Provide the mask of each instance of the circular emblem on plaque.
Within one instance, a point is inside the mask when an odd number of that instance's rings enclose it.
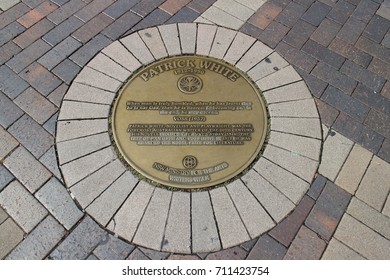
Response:
[[[203,84],[202,80],[198,76],[192,75],[185,75],[178,80],[178,86],[179,90],[186,94],[194,94],[198,92],[202,89]]]
[[[257,157],[265,141],[267,130],[267,111],[260,91],[250,79],[237,68],[221,60],[198,56],[178,56],[157,61],[135,73],[119,92],[112,111],[112,130],[114,141],[122,158],[135,170],[152,181],[165,186],[181,188],[199,188],[215,186],[233,178],[246,169]],[[203,94],[194,94],[201,91]]]

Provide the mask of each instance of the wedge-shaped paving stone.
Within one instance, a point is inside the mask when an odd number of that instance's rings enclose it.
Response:
[[[356,193],[356,197],[360,199],[377,210],[381,212],[389,194],[390,188],[390,164],[375,156],[374,156],[362,180]]]
[[[251,9],[244,5],[243,5],[236,1],[232,0],[226,0],[222,1],[218,1],[214,3],[214,6],[226,12],[243,21],[245,21],[250,18],[253,13],[254,15],[254,10]]]
[[[283,68],[289,65],[287,61],[281,57],[278,53],[274,52],[268,56],[263,60],[256,65],[250,70],[246,73],[253,79],[251,80],[257,81],[269,75],[281,70]]]
[[[69,90],[65,96],[64,95],[64,100],[68,100],[86,102],[91,103],[104,104],[111,105],[115,97],[115,93],[107,91],[86,85],[81,84],[74,82]]]
[[[123,45],[142,63],[144,64],[148,64],[154,61],[153,55],[151,53],[141,38],[138,33],[133,33],[133,34],[124,38],[120,40]]]
[[[228,50],[224,58],[224,60],[234,65],[236,64],[238,60],[242,57],[251,46],[255,43],[256,39],[240,32],[239,32],[234,39],[234,40]]]
[[[191,203],[192,211],[192,251],[200,253],[203,252],[217,251],[221,249],[221,245],[216,224],[210,199],[208,192],[193,192],[192,195],[192,205]]]
[[[254,168],[258,173],[275,187],[287,197],[295,204],[299,202],[309,187],[309,183],[306,182],[300,178],[286,170],[264,158],[260,158],[258,162],[255,164]]]
[[[23,239],[24,232],[23,231],[12,219],[8,218],[4,222],[0,224],[0,240],[2,241],[0,244],[0,259],[2,259],[18,245]],[[2,242],[5,241],[7,242]]]
[[[263,92],[263,94],[267,100],[267,104],[277,103],[282,102],[298,100],[305,99],[310,99],[312,98],[311,94],[306,85],[304,81],[300,81],[295,83],[271,90]]]
[[[390,258],[390,241],[386,239],[365,225],[360,222],[349,215],[345,214],[342,219],[335,233],[334,237],[336,238],[361,255],[366,258],[376,260],[382,259],[387,260]]]
[[[110,107],[109,105],[78,102],[70,101],[63,101],[58,120],[67,120],[88,119],[107,118],[109,114]]]
[[[299,136],[291,134],[282,133],[274,131],[271,131],[269,143],[273,145],[290,151],[299,155],[307,157],[316,161],[319,161],[320,154],[321,148],[321,141],[317,139]]]
[[[247,260],[282,260],[287,250],[284,246],[279,243],[268,235],[266,234],[265,234],[259,238],[253,248],[250,252],[247,257]]]
[[[365,258],[357,253],[335,238],[332,238],[324,253],[322,257],[323,260],[364,260]]]
[[[242,177],[243,182],[272,217],[276,221],[274,222],[279,222],[293,210],[295,206],[292,202],[279,191],[269,183],[256,172],[254,170],[250,170],[247,174]]]
[[[300,100],[278,103],[270,104],[268,108],[270,113],[271,117],[282,117],[305,118],[319,118],[318,113],[313,99],[303,99],[305,100]]]
[[[87,216],[67,237],[50,255],[48,258],[56,260],[79,260],[86,259],[91,253],[97,245],[105,240],[107,234],[104,230],[100,228],[98,224],[94,222],[91,218]]]
[[[226,189],[222,187],[210,191],[211,198],[216,219],[218,227],[223,248],[228,248],[237,245],[246,241],[250,239],[250,238],[242,221]]]
[[[213,41],[217,30],[217,26],[213,25],[208,25],[200,24],[202,25],[198,25],[197,41],[196,42],[197,46],[196,47],[196,54],[208,56],[210,52]]]
[[[296,175],[308,182],[311,182],[316,172],[318,166],[318,162],[308,158],[301,156],[296,153],[291,152],[271,145],[268,145],[264,153],[264,157]]]
[[[185,54],[191,54],[195,53],[196,40],[197,26],[196,24],[188,23],[180,23],[179,25],[178,23],[179,36],[181,45],[182,53]]]
[[[111,235],[108,235],[106,240],[101,243],[93,252],[94,256],[101,260],[123,260],[130,255],[131,252],[134,248],[134,246],[123,241]]]
[[[116,157],[111,147],[109,147],[91,154],[71,162],[66,164],[61,167],[64,177],[68,187],[73,185],[82,179],[86,177],[105,165],[114,160]]]
[[[93,152],[100,150],[111,145],[111,141],[109,136],[107,132],[105,133],[97,134],[81,138],[74,139],[57,143],[57,150],[60,163],[64,164]]]
[[[267,1],[265,0],[235,0],[238,2],[250,8],[254,11],[256,11]]]
[[[53,145],[43,156],[39,158],[39,161],[51,172],[59,179],[62,180],[62,176],[60,172],[57,160],[57,154],[56,156],[55,146]]]
[[[129,260],[150,260],[142,251],[137,248],[129,255],[130,256],[126,259]]]
[[[390,218],[390,196],[388,196],[387,200],[384,207],[383,206],[382,214],[383,214]]]
[[[243,221],[250,236],[250,238],[254,238],[258,236],[267,231],[275,225],[272,219],[248,189],[242,182],[241,180],[236,180],[227,186],[227,189],[239,213],[239,214]]]
[[[271,118],[271,130],[278,131],[293,134],[305,136],[314,138],[318,139],[322,139],[320,119],[296,118]]]
[[[136,187],[131,194],[127,199],[114,217],[112,222],[109,224],[108,228],[114,231],[120,236],[130,241],[132,240],[142,217],[146,208],[155,189],[147,183],[143,181],[141,181]]]
[[[275,88],[292,83],[301,80],[303,80],[290,64],[290,66],[289,66],[284,68],[270,75],[263,78],[256,82],[256,83],[262,91]]]
[[[335,183],[342,188],[352,194],[356,194],[355,193],[362,178],[365,173],[368,166],[373,156],[373,154],[367,150],[356,144],[355,144],[350,153],[339,174],[336,179]]]
[[[156,250],[160,250],[162,246],[164,232],[167,219],[168,215],[169,207],[172,195],[172,192],[161,188],[156,188],[156,189],[148,206],[143,217],[135,235],[133,242],[142,246]]]
[[[108,121],[105,119],[98,119],[94,120],[83,120],[61,121],[57,121],[57,130],[56,141],[59,142],[86,136],[92,135],[108,131]]]
[[[210,56],[217,58],[222,59],[226,53],[227,50],[231,44],[237,33],[238,32],[234,31],[224,28],[218,28],[214,39],[212,47],[210,51]]]
[[[335,180],[351,149],[353,145],[353,142],[338,133],[332,132],[327,138],[323,145],[323,149],[321,163],[319,169],[319,173],[325,177],[333,181]]]
[[[83,69],[79,74],[74,81],[79,83],[88,85],[112,92],[116,92],[121,86],[122,84],[121,82],[106,75],[87,66],[83,68]]]
[[[109,57],[124,67],[128,70],[132,72],[141,67],[141,63],[118,41],[115,41],[107,47],[101,51]]]
[[[86,211],[94,217],[99,223],[103,225],[107,225],[114,215],[131,192],[138,181],[131,172],[128,171],[123,174],[110,186],[86,208]]]
[[[123,82],[127,80],[131,73],[131,72],[126,69],[122,66],[111,59],[107,56],[101,53],[100,52],[93,60],[88,63],[88,66],[111,77]]]
[[[73,186],[71,189],[72,194],[74,194],[81,206],[85,208],[94,200],[106,189],[125,172],[125,168],[124,168],[122,163],[118,159],[106,165],[83,180]]]
[[[0,160],[4,159],[10,152],[18,146],[18,144],[17,140],[8,133],[4,128],[0,126]]]
[[[70,196],[66,189],[64,185],[55,178],[51,178],[35,195],[36,197],[63,226],[68,230],[72,228],[81,218],[83,214],[78,208]]]
[[[21,183],[25,185],[28,190],[33,193],[38,189],[51,177],[51,173],[22,146],[20,146],[4,161],[4,165],[8,168]]]
[[[238,62],[236,65],[237,67],[246,72],[256,65],[265,58],[273,52],[272,49],[271,49],[264,44],[258,41],[256,41],[256,42],[245,54]]]
[[[8,217],[9,219],[9,217],[5,211],[0,207],[0,224],[2,224]]]
[[[158,29],[155,27],[147,29],[138,32],[142,39],[145,43],[156,60],[163,58],[168,56],[166,49]]]
[[[7,168],[5,168],[3,164],[0,164],[0,191],[2,190],[15,178],[10,171],[9,172]],[[2,216],[1,213],[2,211],[0,207],[0,216]],[[0,217],[0,223],[2,222]]]
[[[176,24],[169,24],[171,25],[166,25],[158,26],[158,29],[160,33],[165,46],[169,56],[173,56],[180,55],[181,53],[180,41],[179,39],[178,28]]]
[[[164,251],[180,253],[187,254],[191,254],[191,209],[190,205],[191,197],[190,193],[180,192],[174,192],[173,195],[166,228],[164,238],[162,249]]]
[[[41,222],[48,213],[46,209],[17,181],[12,181],[0,194],[0,204],[7,212],[18,224],[26,233],[29,233],[37,224]]]
[[[64,229],[52,216],[47,216],[6,258],[6,259],[11,260],[40,260],[44,259],[47,254],[53,249],[62,238],[66,234]]]
[[[221,26],[227,27],[233,29],[238,30],[244,23],[243,21],[237,18],[218,8],[214,6],[211,6],[210,8],[205,11],[201,16],[209,21]]]

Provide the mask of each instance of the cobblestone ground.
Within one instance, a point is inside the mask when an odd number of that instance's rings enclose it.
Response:
[[[1,0],[0,8],[0,259],[390,259],[390,31],[390,1],[374,0],[253,0],[72,0]],[[118,39],[142,29],[163,24],[188,22],[215,24],[247,34],[274,50],[293,66],[305,81],[317,105],[322,125],[323,142],[320,165],[311,186],[292,212],[269,231],[259,237],[234,247],[215,252],[183,255],[153,250],[130,243],[111,234],[84,212],[67,191],[58,165],[55,132],[60,108],[64,95],[79,72],[103,49]],[[285,123],[291,134],[303,134],[306,128]],[[93,127],[101,125],[97,120]]]

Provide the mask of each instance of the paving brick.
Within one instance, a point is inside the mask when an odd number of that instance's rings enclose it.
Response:
[[[389,1],[383,1],[376,13],[378,15],[382,16],[383,18],[390,19],[390,6],[388,2]]]
[[[302,77],[306,83],[312,95],[319,98],[322,94],[328,85],[327,83],[317,78],[313,75],[311,75],[304,71],[297,70],[298,72]]]
[[[106,28],[102,33],[103,34],[113,40],[117,39],[127,31],[129,30],[141,20],[142,18],[139,16],[130,11],[128,11]]]
[[[113,20],[109,17],[103,14],[99,14],[77,30],[72,34],[72,36],[82,43],[86,43],[113,22]]]
[[[198,12],[198,13],[202,13],[208,9],[216,0],[204,0],[200,1],[194,1],[190,2],[187,6],[192,9]]]
[[[13,22],[4,28],[0,30],[0,46],[1,46],[5,44],[9,41],[13,39],[25,31],[25,28],[18,23],[17,22]]]
[[[156,8],[162,4],[166,0],[141,0],[138,4],[133,7],[132,10],[133,11],[140,15],[144,17],[145,16],[151,12]]]
[[[106,240],[101,243],[93,252],[95,256],[101,260],[123,260],[130,255],[131,252],[134,248],[134,246],[123,241],[118,238],[111,235],[108,235]]]
[[[117,19],[125,13],[131,8],[139,2],[139,0],[118,0],[107,8],[107,9],[104,10],[104,13],[114,19]]]
[[[158,30],[156,27],[155,27],[147,29],[138,32],[142,39],[145,43],[149,49],[156,60],[163,58],[168,56],[165,46]]]
[[[235,36],[235,37],[232,43],[228,49],[223,59],[228,62],[234,65],[246,52],[255,42],[256,41],[255,39],[240,32]]]
[[[188,23],[193,22],[198,18],[200,14],[192,9],[188,8],[189,7],[184,7],[178,12],[168,20],[167,19],[166,23],[180,23],[184,22]],[[157,10],[154,11],[158,11],[158,8]]]
[[[326,246],[326,243],[316,235],[317,234],[304,226],[302,226],[287,252],[284,258],[286,260],[319,260]]]
[[[0,194],[0,204],[7,212],[18,224],[27,234],[34,229],[33,228],[41,222],[47,214],[47,210],[17,181],[13,181]]]
[[[328,125],[328,126],[332,126],[340,112],[333,107],[322,101],[318,99],[315,99],[316,104],[319,112],[322,123]]]
[[[356,44],[356,47],[372,55],[373,56],[378,58],[382,60],[387,63],[390,63],[390,49],[387,48],[374,42],[369,39],[362,36],[363,37],[360,37]]]
[[[47,19],[43,19],[37,23],[15,38],[13,41],[14,42],[23,49],[29,46],[41,37],[52,29],[55,25],[48,20]]]
[[[51,172],[59,179],[62,181],[62,176],[59,170],[55,148],[53,145],[43,156],[39,158],[39,161]]]
[[[16,121],[21,116],[23,115],[23,111],[10,100],[6,95],[1,92],[0,93],[0,125],[1,125],[6,128]],[[1,153],[0,151],[0,158],[4,157],[5,155],[3,150]]]
[[[240,27],[239,31],[243,33],[251,36],[255,38],[258,38],[260,34],[261,34],[263,30],[247,22]]]
[[[79,19],[73,16],[58,25],[44,36],[43,39],[51,45],[54,46],[58,44],[75,31],[84,24],[83,23],[80,19]]]
[[[286,34],[288,33],[289,29],[283,25],[276,22],[272,22],[259,36],[259,39],[266,44],[272,48],[275,48],[279,42],[283,39]]]
[[[97,245],[104,241],[107,237],[106,236],[107,233],[96,224],[92,219],[87,216],[67,237],[48,257],[48,259],[57,260],[79,260],[87,258]]]
[[[389,139],[385,139],[381,148],[378,154],[378,156],[385,160],[385,161],[390,162],[390,141]]]
[[[56,89],[61,83],[59,79],[38,63],[35,62],[23,70],[19,75],[25,80],[40,93],[45,96],[49,95],[52,91]]]
[[[332,238],[323,255],[321,259],[328,260],[364,260],[365,258],[354,251],[341,242],[334,238]]]
[[[357,99],[366,104],[372,108],[384,114],[389,115],[390,115],[390,100],[378,93],[367,87],[362,84],[359,84],[355,90],[353,94],[353,97]]]
[[[215,2],[214,6],[230,14],[243,21],[245,21],[250,18],[255,11],[255,10],[251,9],[246,6],[241,4],[237,1],[231,0],[219,1]]]
[[[371,20],[370,22],[363,33],[363,36],[365,36],[375,42],[380,43],[382,42],[382,40],[386,34],[390,26],[390,21],[383,18],[379,16],[374,16]]]
[[[208,25],[200,24],[199,26],[198,24],[197,38],[196,42],[197,44],[196,49],[196,53],[200,55],[209,55],[213,41],[214,41],[215,35],[217,30],[217,26],[213,25]]]
[[[93,1],[88,4],[76,13],[75,12],[75,16],[85,22],[89,21],[113,3],[116,1],[114,0],[107,0],[105,1]]]
[[[304,21],[300,20],[292,27],[292,28],[289,32],[283,39],[283,41],[296,48],[300,49],[306,42],[310,37],[312,34],[316,29],[314,26]]]
[[[28,88],[28,84],[16,74],[8,67],[4,65],[0,67],[0,90],[6,94],[9,98],[13,99],[26,89]]]
[[[321,61],[320,65],[324,62],[331,66],[336,67],[334,68],[339,69],[342,65],[345,60],[343,57],[332,51],[322,46],[311,40],[310,40],[306,42],[307,43],[303,46],[302,50],[307,53],[319,60]]]
[[[150,260],[142,251],[137,248],[135,248],[132,253],[131,253],[127,259],[128,260]]]
[[[196,255],[182,255],[176,254],[172,254],[166,259],[169,260],[200,260],[200,258]]]
[[[0,137],[1,135],[0,142],[0,160],[2,160],[13,150],[17,147],[19,143],[16,140],[16,139],[11,136],[6,130],[1,127],[0,128]]]
[[[162,246],[162,250],[165,251],[187,254],[191,253],[191,197],[190,193],[180,192],[174,192],[173,194],[170,208],[166,227]]]
[[[20,0],[5,0],[0,4],[0,8],[3,10],[6,10],[10,8],[20,2]]]
[[[65,94],[68,89],[68,86],[64,83],[63,83],[53,91],[47,96],[50,101],[58,107],[60,107],[62,100]]]
[[[332,9],[327,16],[330,19],[340,24],[344,24],[355,9],[357,7],[352,4],[346,1],[342,0],[343,1],[338,1],[334,7]]]
[[[159,26],[158,29],[160,33],[166,49],[169,56],[173,56],[181,54],[181,50],[179,38],[178,29],[176,24],[170,24],[172,25],[167,25]]]
[[[356,10],[353,12],[352,17],[356,18],[365,22],[368,23],[379,7],[379,4],[369,0],[362,0],[357,6]]]
[[[45,17],[56,9],[57,9],[57,5],[49,1],[46,1],[34,9],[24,15],[17,20],[17,21],[25,27],[28,28],[30,27]]]
[[[214,6],[212,6],[204,12],[201,16],[201,17],[206,19],[207,20],[216,24],[217,25],[226,27],[237,30],[238,29],[245,23],[241,20]]]
[[[187,23],[181,23],[183,24],[178,24],[179,36],[183,55],[184,54],[191,54],[195,53],[196,41],[196,35],[197,29],[195,24]]]
[[[321,135],[320,122],[318,119],[308,119],[286,118],[272,118],[271,121],[271,126],[274,131],[277,131],[305,136],[306,136],[318,139],[322,139]]]
[[[341,25],[331,20],[325,19],[325,20],[321,22],[320,26],[314,31],[310,38],[314,41],[324,46],[328,46],[336,36],[341,28]]]
[[[318,175],[314,181],[312,183],[309,190],[308,189],[307,195],[314,199],[315,200],[317,200],[326,184],[327,180],[326,178],[321,175]]]
[[[320,24],[325,18],[330,11],[331,7],[323,3],[319,2],[315,2],[306,12],[302,17],[302,19],[306,21],[315,26],[319,26]]]
[[[121,42],[140,62],[144,64],[148,64],[154,61],[154,58],[145,44],[142,40],[138,33],[135,33],[122,39]]]
[[[167,12],[171,15],[173,15],[176,13],[188,4],[192,0],[181,0],[177,1],[171,0],[167,0],[169,1],[165,1],[159,8]]]
[[[0,225],[7,219],[9,218],[8,214],[3,210],[4,209],[0,207]],[[1,169],[0,173],[1,172],[2,173],[3,172],[2,169],[3,168],[1,164],[0,170]]]
[[[74,81],[83,84],[98,88],[109,91],[114,92],[115,92],[120,88],[122,84],[121,82],[93,69],[88,67],[84,67],[82,71],[79,74]]]
[[[62,238],[66,234],[64,229],[52,216],[47,216],[5,259],[12,260],[40,260],[44,259],[47,254],[53,249]]]
[[[266,3],[260,7],[254,15],[250,18],[248,22],[264,30],[277,16],[281,13],[282,9],[281,7],[271,2]]]
[[[372,56],[366,53],[355,47],[355,46],[348,43],[343,40],[336,37],[332,42],[329,47],[329,49],[345,57],[359,65],[366,67],[369,65],[372,59]]]
[[[162,260],[166,259],[169,255],[169,253],[163,252],[158,251],[150,249],[139,247],[140,249],[149,259],[154,260]]]
[[[292,28],[303,14],[306,10],[306,8],[300,5],[295,2],[290,2],[286,8],[276,17],[276,20],[286,26]]]
[[[364,124],[368,126],[375,131],[379,133],[385,137],[388,138],[390,137],[390,127],[389,123],[390,119],[390,116],[384,114],[380,112],[374,111],[376,110],[371,110],[364,123]]]
[[[106,37],[102,35],[97,35],[90,41],[70,56],[70,59],[80,66],[81,67],[82,67],[86,64],[101,50],[105,47],[109,45],[112,41]]]
[[[1,242],[0,245],[0,259],[2,259],[13,250],[16,245],[20,243],[23,239],[23,232],[19,227],[12,219],[8,218],[4,222],[0,224],[0,236],[1,240],[6,240],[6,242]]]
[[[81,120],[69,121],[58,121],[57,126],[57,131],[56,140],[57,142],[64,141],[77,138],[109,131],[108,130],[108,124],[107,120],[101,119],[97,119],[95,120],[87,120],[79,121]]]
[[[239,247],[235,247],[220,251],[219,252],[211,253],[206,257],[206,260],[244,260],[247,254],[246,251]]]
[[[390,74],[388,70],[390,69],[390,64],[382,61],[376,58],[374,58],[369,65],[368,70],[388,80],[390,80]]]
[[[15,55],[21,51],[21,50],[22,49],[13,42],[11,41],[7,43],[0,48],[0,64],[3,64]]]
[[[287,251],[287,249],[268,235],[262,235],[258,240],[251,251],[250,252],[247,258],[247,260],[282,260],[285,255]]]
[[[12,22],[16,20],[23,15],[29,11],[30,9],[28,6],[23,3],[20,3],[9,9],[8,10],[3,12],[0,19],[0,29],[2,29],[6,26]]]
[[[81,67],[76,64],[70,60],[68,59],[67,59],[63,61],[52,70],[53,73],[67,84],[71,84],[73,80],[81,70]]]
[[[143,29],[148,28],[152,26],[155,26],[160,25],[166,22],[169,23],[174,23],[172,22],[167,22],[167,21],[170,17],[170,15],[164,11],[160,9],[155,9],[130,30],[124,35],[128,35],[130,34],[134,31]]]
[[[2,191],[14,178],[14,177],[6,167],[3,166],[5,165],[0,164],[0,191]],[[2,218],[1,220],[0,218],[0,225],[3,221]],[[3,214],[0,213],[2,217]],[[1,212],[2,212],[1,208],[0,211]]]
[[[30,7],[33,8],[37,7],[39,5],[45,1],[46,0],[24,0],[23,2]]]
[[[223,28],[218,28],[209,55],[216,58],[222,59],[230,46],[237,33],[237,32]]]
[[[247,71],[257,64],[266,57],[273,52],[272,51],[272,50],[259,41],[257,41],[245,54],[238,62],[236,65],[239,68],[243,71]]]
[[[75,13],[81,9],[86,5],[85,1],[73,0],[71,0],[60,7],[49,15],[47,17],[48,19],[57,25],[64,21],[70,17]]]

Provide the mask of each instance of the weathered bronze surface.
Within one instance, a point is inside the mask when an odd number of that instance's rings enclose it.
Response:
[[[113,109],[112,128],[115,142],[124,158],[133,168],[144,176],[162,185],[180,188],[197,188],[208,187],[222,183],[241,173],[257,156],[264,142],[267,128],[267,117],[264,101],[251,81],[236,68],[229,65],[225,62],[205,57],[191,56],[181,56],[161,60],[152,64],[133,75],[120,92]]]

